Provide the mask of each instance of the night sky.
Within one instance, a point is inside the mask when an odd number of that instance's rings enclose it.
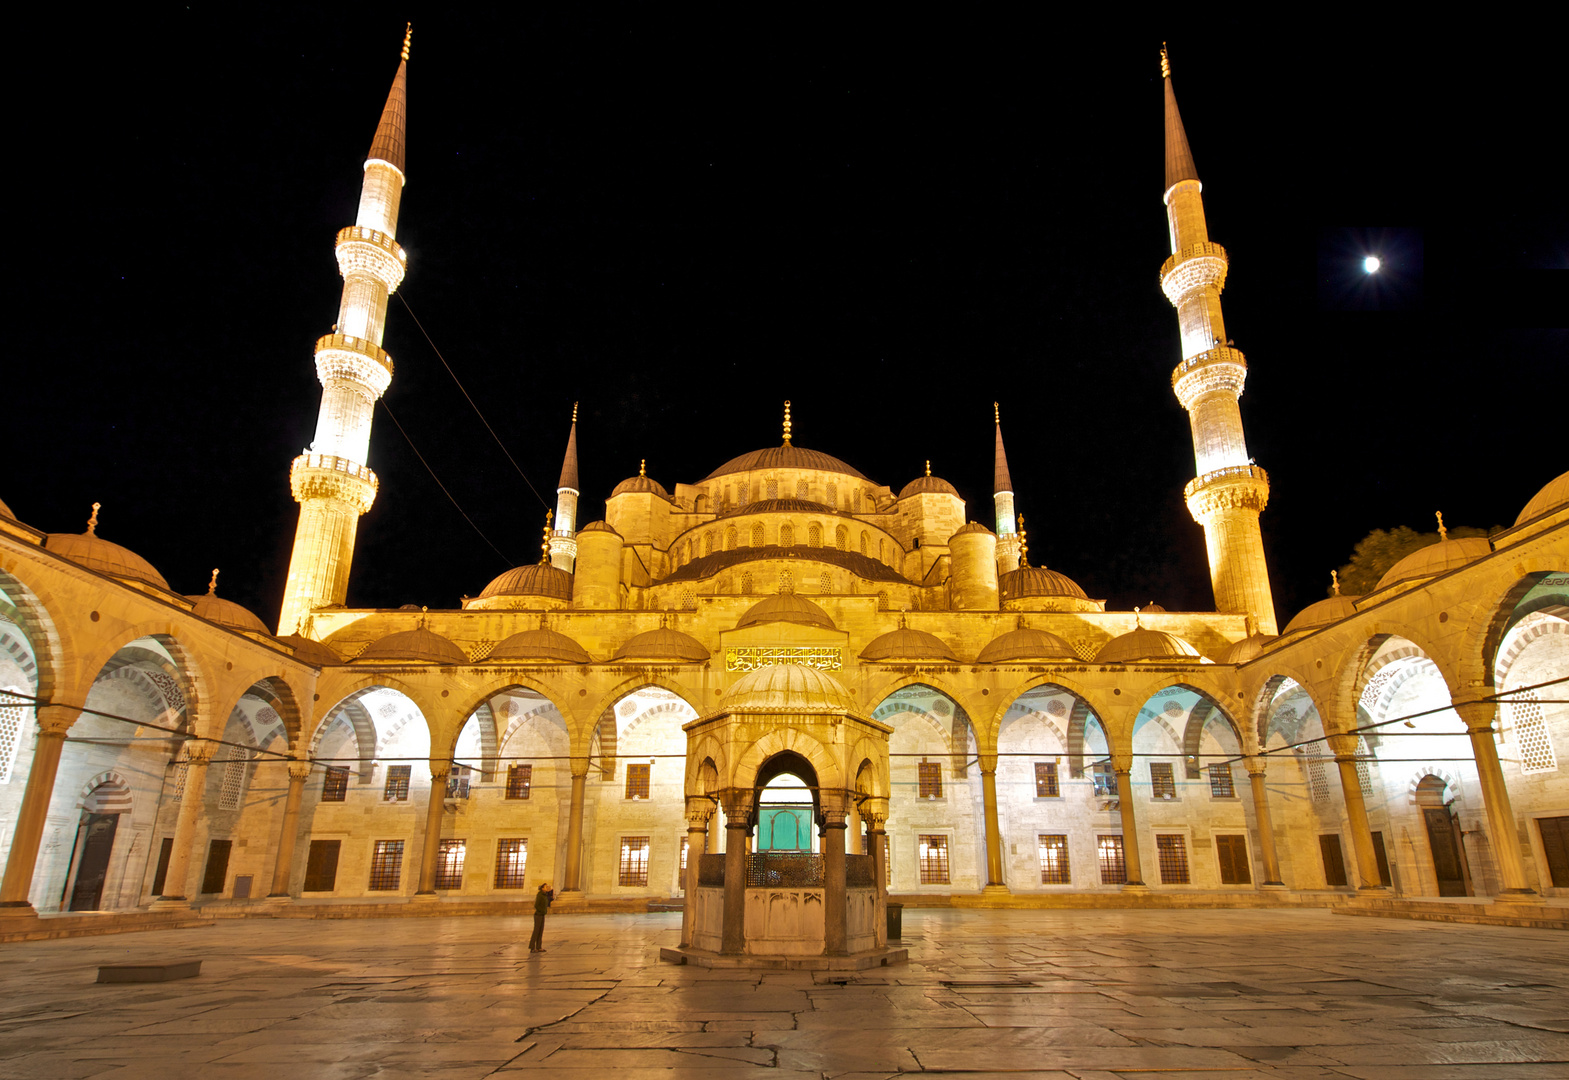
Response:
[[[795,9],[676,23],[661,9],[614,16],[538,13],[496,21],[387,7],[384,19],[240,15],[227,5],[198,4],[26,28],[12,43],[12,252],[5,500],[22,520],[49,531],[81,532],[93,500],[104,502],[99,533],[152,561],[179,592],[199,593],[219,565],[222,595],[276,621],[297,514],[287,466],[312,438],[319,397],[310,351],[337,318],[336,230],[353,222],[363,161],[412,16],[408,177],[398,231],[411,271],[390,307],[385,345],[398,367],[385,404],[479,531],[463,519],[379,405],[370,450],[382,491],[360,526],[349,604],[449,608],[512,564],[536,561],[545,505],[506,459],[410,317],[413,310],[535,488],[552,507],[572,402],[581,399],[582,521],[640,461],[669,489],[780,438],[781,400],[793,400],[795,443],[838,456],[896,491],[931,463],[967,499],[969,517],[991,523],[991,402],[999,399],[1019,508],[1027,516],[1033,562],[1065,572],[1110,606],[1212,607],[1202,536],[1181,502],[1194,468],[1188,422],[1168,386],[1181,346],[1156,274],[1169,251],[1162,195],[1161,40],[1170,39],[1174,83],[1204,190],[1210,233],[1232,256],[1224,303],[1228,332],[1251,364],[1242,408],[1251,453],[1273,478],[1263,525],[1280,621],[1324,593],[1329,572],[1372,527],[1509,524],[1534,491],[1564,469],[1562,286],[1569,244],[1550,102],[1563,100],[1548,43],[1430,42],[1310,32],[1293,40],[1134,20],[1075,35],[1041,20],[854,24]],[[1386,260],[1376,285],[1360,274],[1369,250]]]

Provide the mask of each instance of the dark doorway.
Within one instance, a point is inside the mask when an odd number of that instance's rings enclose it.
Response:
[[[69,907],[70,911],[91,911],[99,909],[106,880],[119,818],[119,814],[92,814],[88,816],[84,846]]]
[[[1439,897],[1469,895],[1463,854],[1460,842],[1458,824],[1444,797],[1447,785],[1440,777],[1429,775],[1418,784],[1416,791],[1416,801],[1421,811],[1432,857]]]
[[[1569,817],[1537,818],[1538,828],[1547,862],[1550,881],[1554,888],[1569,888]]]
[[[1388,887],[1392,885],[1392,878],[1382,831],[1373,831],[1371,835],[1381,885]]]
[[[1348,883],[1339,835],[1333,834],[1320,835],[1321,852],[1326,882],[1329,887],[1346,887]]]
[[[341,844],[341,840],[312,840],[309,847],[303,892],[332,892],[335,888],[335,879]]]
[[[211,840],[202,886],[200,891],[205,894],[221,894],[224,890],[232,844],[230,840]]]
[[[173,837],[164,837],[161,842],[161,847],[151,891],[151,896],[162,896],[172,853]]]
[[[1243,835],[1228,835],[1216,834],[1215,845],[1219,866],[1221,884],[1238,885],[1252,884],[1246,841]]]

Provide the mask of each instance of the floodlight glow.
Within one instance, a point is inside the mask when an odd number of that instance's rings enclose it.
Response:
[[[1366,273],[1371,274],[1376,272],[1380,267],[1381,263],[1380,259],[1375,256],[1367,256],[1363,262],[1363,268]]]

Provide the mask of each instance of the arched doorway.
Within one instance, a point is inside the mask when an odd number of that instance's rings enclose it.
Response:
[[[1415,802],[1421,814],[1427,837],[1439,896],[1471,896],[1469,872],[1463,846],[1459,823],[1445,796],[1447,784],[1440,776],[1428,775],[1416,785]]]

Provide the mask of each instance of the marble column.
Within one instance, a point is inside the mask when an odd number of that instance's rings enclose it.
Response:
[[[1466,725],[1476,763],[1493,849],[1498,862],[1502,885],[1495,899],[1533,902],[1540,899],[1539,893],[1529,887],[1520,846],[1516,820],[1498,757],[1493,728],[1498,706],[1491,701],[1453,706]],[[1476,694],[1491,694],[1491,687],[1475,688]]]
[[[271,890],[267,899],[274,900],[285,900],[290,898],[290,882],[293,856],[297,838],[299,814],[306,780],[312,769],[310,761],[294,760],[287,763],[289,782],[285,803],[280,837]]]
[[[708,823],[714,811],[713,803],[707,798],[690,798],[686,799],[687,841],[687,865],[684,877],[684,899],[682,917],[680,945],[685,948],[691,946],[695,929],[695,910],[697,902],[701,861],[707,847]]]
[[[1358,891],[1365,894],[1387,894],[1389,890],[1381,883],[1371,830],[1356,764],[1356,735],[1328,735],[1329,745],[1333,751],[1340,778],[1348,825],[1351,834],[1359,880]]]
[[[30,889],[66,734],[81,712],[81,706],[50,704],[36,707],[36,716],[39,729],[33,756],[15,826],[0,892],[0,914],[25,914],[33,911],[29,899]]]
[[[437,897],[435,886],[448,777],[451,767],[450,761],[431,762],[431,782],[426,819],[418,890],[415,896],[433,900]]]
[[[1138,830],[1131,778],[1131,768],[1114,762],[1114,771],[1117,781],[1123,840],[1123,850],[1126,873],[1126,881],[1121,890],[1139,892],[1149,890],[1143,879],[1140,854]]]
[[[870,850],[873,880],[875,891],[874,931],[876,948],[882,948],[887,946],[887,867],[884,847],[888,800],[880,798],[867,798],[861,804],[859,813],[868,826],[867,840]]]
[[[987,891],[1006,891],[1003,868],[1003,853],[999,819],[995,762],[994,758],[992,768],[981,767],[983,795],[985,839],[987,858]]]
[[[745,895],[747,864],[746,849],[750,828],[750,792],[746,792],[747,798],[726,799],[726,839],[722,952],[731,956],[745,953]]]
[[[587,759],[572,758],[571,765],[572,770],[568,829],[565,858],[565,866],[562,881],[564,892],[581,892],[581,859],[586,781],[589,764]]]
[[[208,766],[215,748],[209,743],[191,741],[186,744],[186,771],[179,812],[164,884],[165,891],[152,905],[153,909],[189,908],[190,903],[186,894],[197,827],[203,810]]]
[[[1250,757],[1246,761],[1254,805],[1256,822],[1259,832],[1260,855],[1263,865],[1265,879],[1261,884],[1262,888],[1284,887],[1281,877],[1265,781],[1265,763],[1261,757]]]
[[[844,955],[847,947],[847,914],[846,847],[847,813],[841,809],[824,809],[823,814],[824,925],[824,954],[832,956]]]

